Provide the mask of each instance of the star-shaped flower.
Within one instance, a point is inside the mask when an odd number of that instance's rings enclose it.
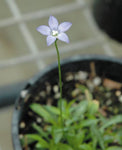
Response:
[[[55,39],[58,39],[64,42],[69,43],[69,39],[66,33],[65,33],[72,25],[72,23],[68,22],[64,22],[59,25],[58,21],[54,16],[50,16],[48,21],[49,27],[45,25],[42,25],[37,28],[37,31],[41,33],[42,34],[47,36],[47,45],[49,46],[57,40]]]

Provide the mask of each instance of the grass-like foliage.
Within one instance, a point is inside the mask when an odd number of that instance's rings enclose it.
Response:
[[[62,128],[62,124],[60,118],[60,104],[57,104],[57,108],[56,106],[42,105],[34,103],[30,106],[33,112],[37,114],[42,120],[42,126],[37,125],[36,123],[32,124],[33,128],[34,128],[35,132],[34,134],[29,134],[25,135],[22,141],[23,147],[27,145],[25,144],[30,144],[34,143],[35,147],[34,150],[121,150],[122,148],[122,115],[117,115],[110,118],[106,118],[100,113],[99,109],[100,109],[98,100],[93,100],[91,94],[88,89],[83,86],[78,87],[85,93],[86,97],[87,98],[79,102],[75,101],[77,100],[72,100],[68,103],[66,99],[62,99],[62,113],[64,125],[63,124],[64,128]]]

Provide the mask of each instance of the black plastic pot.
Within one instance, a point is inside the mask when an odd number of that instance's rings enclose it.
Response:
[[[122,18],[121,20],[122,16],[122,0],[94,0],[93,9],[93,14],[96,21],[99,27],[103,30],[112,38],[120,42],[122,42]]]
[[[103,56],[93,56],[90,55],[86,56],[80,56],[74,57],[70,59],[66,60],[61,63],[62,65],[62,74],[71,71],[71,72],[75,72],[81,70],[82,70],[90,72],[90,65],[89,67],[90,62],[94,62],[95,64],[96,69],[96,73],[101,76],[104,76],[117,81],[122,82],[122,60],[117,59],[109,57]],[[31,80],[29,81],[24,90],[28,90],[28,92],[34,93],[34,90],[36,90],[38,86],[42,85],[42,89],[45,81],[57,82],[58,84],[58,75],[57,64],[54,64],[45,69],[44,71],[40,73],[35,77]],[[12,134],[14,149],[17,150],[22,150],[19,139],[19,123],[24,114],[25,110],[26,112],[26,107],[24,101],[24,100],[21,95],[20,95],[16,102],[14,111],[13,115],[12,128]]]

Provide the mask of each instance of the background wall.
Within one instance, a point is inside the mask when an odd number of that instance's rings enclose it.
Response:
[[[72,28],[68,32],[70,40],[70,44],[66,44],[59,41],[59,47],[62,59],[76,55],[83,54],[101,54],[108,55],[116,57],[122,55],[121,45],[111,40],[105,35],[99,31],[96,25],[92,16],[90,8],[91,8],[92,0],[63,0],[59,1],[55,0],[34,0],[36,1],[30,0],[0,0],[0,86],[9,84],[24,80],[29,78],[45,67],[49,64],[54,62],[57,60],[54,45],[47,47],[45,37],[40,34],[36,31],[36,27],[43,24],[47,24],[49,16],[53,15],[58,18],[59,22],[65,21],[69,21],[73,23]]]

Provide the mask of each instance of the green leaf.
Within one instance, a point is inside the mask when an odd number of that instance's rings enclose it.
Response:
[[[62,143],[54,144],[52,140],[50,143],[50,145],[49,150],[75,150],[73,149],[72,148],[70,145]]]
[[[103,137],[101,133],[97,127],[96,125],[92,125],[91,128],[92,139],[96,141],[97,140],[102,150],[105,150]]]
[[[73,107],[72,106],[76,101],[76,99],[71,100],[67,105],[67,108],[65,108],[69,110],[71,108],[69,107]]]
[[[94,98],[93,97],[91,93],[87,87],[83,85],[78,85],[78,87],[81,91],[81,92],[85,94],[87,100],[90,101]]]
[[[30,144],[35,142],[36,141],[38,140],[28,138],[28,135],[24,135],[24,136],[20,141],[23,147],[24,147]]]
[[[83,120],[81,123],[82,127],[88,127],[94,124],[97,124],[99,120],[97,119],[86,119],[88,120]]]
[[[28,134],[26,135],[27,141],[30,141],[35,142],[35,141],[41,144],[39,145],[43,148],[49,148],[49,145],[47,141],[46,141],[38,135],[36,134]]]
[[[73,150],[72,147],[71,148],[68,144],[64,144],[61,143],[57,144],[57,150]]]
[[[122,147],[116,146],[112,146],[106,149],[107,150],[122,150]]]
[[[107,144],[112,143],[113,143],[113,142],[115,138],[113,135],[109,135],[108,134],[104,135],[104,140],[105,144],[109,145]]]
[[[93,146],[93,150],[96,150],[98,140],[97,142],[97,138],[93,138],[92,144]]]
[[[85,91],[86,100],[87,99],[89,101],[93,100],[93,97],[91,93],[87,88]]]
[[[35,146],[36,150],[47,150],[47,148],[42,147],[42,145],[38,142]],[[34,148],[34,150],[35,150],[35,149]]]
[[[91,116],[96,115],[94,114],[98,113],[99,107],[99,102],[96,100],[91,100],[93,101],[89,101],[88,108],[88,115]]]
[[[70,108],[72,109],[70,110],[72,114],[72,117],[80,117],[87,111],[88,105],[88,101],[81,101],[78,105],[73,107],[74,108]]]
[[[67,118],[69,119],[65,120],[65,124],[66,126],[70,126],[72,124],[77,122],[78,120],[79,122],[79,117],[75,116],[71,117],[73,118]],[[81,124],[80,127],[81,129]],[[75,125],[74,128],[76,127]],[[80,119],[81,119],[81,118],[80,117]],[[79,126],[79,125],[78,124],[78,126]]]
[[[79,130],[76,134],[75,130],[69,130],[69,132],[65,134],[65,137],[68,142],[69,145],[74,149],[78,149],[79,145],[81,145],[84,140],[86,132],[83,130]]]
[[[78,84],[77,87],[78,88],[80,89],[82,93],[85,93],[86,89],[87,90],[89,89],[85,86],[81,84]]]
[[[60,111],[59,108],[58,108],[54,106],[45,105],[44,107],[47,111],[56,115],[60,115]]]
[[[51,112],[53,116],[54,115],[60,116],[60,109],[58,107],[45,105],[44,107],[50,114]],[[63,111],[62,114],[64,119],[68,118],[67,117],[66,113]],[[64,99],[63,102],[64,104]]]
[[[67,104],[65,112],[66,112],[66,119],[69,119],[70,115],[70,111],[71,113],[70,108],[71,110],[72,106],[76,101],[75,98],[74,100],[72,100]]]
[[[122,115],[118,115],[113,117],[112,118],[107,120],[106,123],[104,123],[102,127],[100,129],[101,132],[103,132],[105,128],[109,127],[110,126],[118,123],[122,123]]]
[[[53,137],[55,144],[59,143],[63,136],[63,129],[61,128],[56,128],[56,126],[53,130]]]
[[[57,144],[54,144],[54,140],[52,139],[51,138],[49,146],[49,150],[57,150],[58,146],[57,148]]]
[[[37,124],[33,123],[32,126],[39,134],[39,135],[43,137],[48,138],[48,133],[43,131],[43,129],[39,126]]]
[[[58,108],[60,108],[60,101],[62,101],[62,110],[65,111],[67,104],[67,100],[63,99],[59,99],[61,100],[58,100]]]
[[[79,146],[80,150],[93,150],[91,146],[92,145],[87,144],[83,144]]]
[[[117,132],[116,136],[115,137],[115,138],[121,146],[122,144],[122,126]]]
[[[55,125],[55,121],[53,117],[43,106],[39,104],[34,103],[30,105],[30,107],[35,113],[44,118],[45,121],[50,123],[54,123]]]

